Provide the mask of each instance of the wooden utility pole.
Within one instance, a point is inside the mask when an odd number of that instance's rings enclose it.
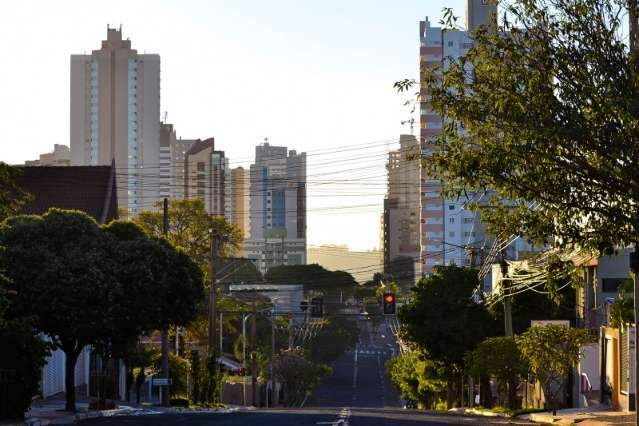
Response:
[[[511,301],[511,297],[507,295],[507,293],[509,286],[509,280],[506,278],[508,274],[508,265],[506,261],[506,252],[504,248],[501,253],[501,261],[500,263],[502,275],[502,280],[501,284],[502,286],[504,297],[503,301],[504,305],[505,336],[509,337],[513,337],[512,314]]]
[[[216,331],[216,282],[215,265],[218,255],[218,236],[213,233],[213,230],[210,230],[211,234],[210,249],[210,276],[209,305],[209,320],[208,341],[209,357],[216,357],[216,346],[215,348],[216,341],[215,337]]]
[[[161,403],[164,407],[169,405],[169,387],[168,383],[169,373],[169,350],[168,327],[166,324],[161,331],[161,341],[162,363],[162,377],[167,380],[167,384],[162,386]],[[164,197],[163,204],[163,233],[165,237],[168,235],[168,199]]]
[[[639,413],[639,346],[637,337],[639,334],[637,329],[639,324],[639,247],[635,243],[634,251],[630,257],[630,267],[634,274],[634,303],[635,325],[634,359],[635,371],[635,386],[634,390],[635,396],[635,413]],[[631,68],[631,72],[636,72],[636,66],[639,62],[639,23],[638,0],[628,0],[629,32],[629,40]],[[639,414],[635,418],[635,424],[639,426]]]
[[[251,371],[252,379],[251,377],[252,385],[252,405],[257,406],[257,371],[256,336],[256,302],[253,298],[252,305],[251,330]]]

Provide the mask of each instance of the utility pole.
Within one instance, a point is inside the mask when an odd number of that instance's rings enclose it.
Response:
[[[252,405],[257,406],[257,370],[256,347],[256,302],[253,298],[252,305],[251,332],[251,371],[252,379],[251,377],[252,389]]]
[[[638,337],[639,333],[637,329],[639,328],[639,246],[635,243],[634,252],[630,254],[630,268],[634,273],[634,297],[635,331],[634,354],[635,378],[635,413],[639,413],[639,341]],[[631,70],[635,68],[632,63],[639,61],[639,23],[638,0],[628,0],[629,32],[629,39]],[[639,426],[639,414],[635,418],[635,424]]]
[[[501,252],[501,261],[500,263],[502,275],[502,291],[504,295],[504,301],[503,299],[504,307],[505,335],[505,336],[509,337],[513,337],[512,316],[511,297],[507,295],[507,291],[509,286],[509,280],[506,278],[508,274],[508,265],[506,261],[506,251],[504,248]]]
[[[169,350],[168,327],[166,324],[161,331],[161,341],[162,363],[162,377],[167,380],[167,384],[162,386],[161,393],[161,403],[164,407],[169,405],[169,388],[168,384],[169,374]],[[163,198],[163,233],[165,237],[168,236],[168,198]]]
[[[208,342],[209,356],[212,357],[216,356],[215,350],[216,316],[216,287],[215,264],[217,260],[218,250],[218,236],[214,234],[211,228],[210,255],[211,260],[210,267],[210,281],[209,302],[210,300],[209,309],[209,329]]]

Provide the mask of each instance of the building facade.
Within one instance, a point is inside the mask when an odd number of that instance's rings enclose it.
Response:
[[[159,168],[160,198],[171,198],[171,190],[173,170],[172,157],[172,150],[176,142],[176,132],[172,124],[160,123],[160,159]]]
[[[228,174],[227,189],[227,203],[228,209],[227,218],[231,223],[239,228],[242,232],[244,240],[250,236],[250,224],[249,211],[250,207],[249,198],[250,179],[248,170],[240,166],[229,170]],[[244,256],[244,250],[242,246],[238,251],[237,256]]]
[[[70,116],[71,165],[110,165],[114,159],[117,170],[118,182],[118,205],[130,216],[144,209],[151,209],[160,198],[160,56],[156,54],[140,54],[131,47],[131,40],[123,39],[121,29],[107,28],[107,39],[102,41],[101,48],[87,55],[71,55]]]
[[[429,175],[426,166],[423,166],[420,186],[421,224],[420,236],[421,244],[421,266],[423,274],[431,273],[434,266],[454,263],[458,265],[470,265],[471,259],[464,247],[473,246],[484,239],[484,234],[477,214],[465,208],[466,199],[448,200],[443,197],[439,179],[435,176]],[[495,16],[496,10],[495,2],[483,0],[466,0],[466,29],[459,31],[445,31],[440,27],[432,26],[428,18],[420,22],[420,80],[422,100],[420,104],[420,139],[423,161],[427,162],[432,153],[432,140],[438,137],[442,130],[443,118],[430,108],[425,80],[425,71],[444,66],[444,58],[457,58],[466,53],[472,46],[472,31],[480,25],[488,25]]]
[[[185,187],[186,165],[186,154],[196,142],[196,139],[184,139],[180,138],[175,140],[173,145],[171,147],[171,198],[180,199],[185,198]]]
[[[28,161],[25,162],[25,166],[70,166],[70,150],[68,146],[59,144],[54,144],[54,148],[53,152],[49,153],[41,154],[38,160]]]
[[[383,225],[383,253],[384,271],[387,275],[392,268],[392,262],[401,257],[407,264],[410,258],[413,264],[413,277],[421,276],[420,247],[420,193],[415,189],[420,187],[420,173],[421,169],[420,156],[420,146],[414,135],[400,135],[400,149],[390,152],[387,164],[387,193],[384,202]]]
[[[255,163],[250,166],[250,230],[249,239],[245,241],[245,256],[252,260],[263,274],[272,266],[306,264],[306,155],[283,147],[273,146],[265,143],[256,147]]]
[[[210,138],[205,140],[196,140],[195,142],[185,154],[184,181],[184,198],[196,198],[202,200],[208,213],[212,215],[225,216],[225,168],[226,164],[224,152],[215,150],[215,145],[214,138]]]

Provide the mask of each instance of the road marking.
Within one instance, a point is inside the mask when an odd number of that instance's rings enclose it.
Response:
[[[343,408],[340,412],[338,419],[334,421],[324,421],[316,422],[316,425],[327,425],[340,426],[338,425],[344,426],[348,426],[349,424],[348,420],[351,416],[351,412],[349,408]]]

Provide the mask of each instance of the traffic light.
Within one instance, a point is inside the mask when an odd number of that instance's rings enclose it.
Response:
[[[395,315],[396,311],[396,307],[395,302],[396,302],[395,295],[396,294],[388,292],[383,294],[383,311],[384,315]]]
[[[316,297],[311,299],[311,317],[314,318],[322,318],[323,316],[323,298]]]

